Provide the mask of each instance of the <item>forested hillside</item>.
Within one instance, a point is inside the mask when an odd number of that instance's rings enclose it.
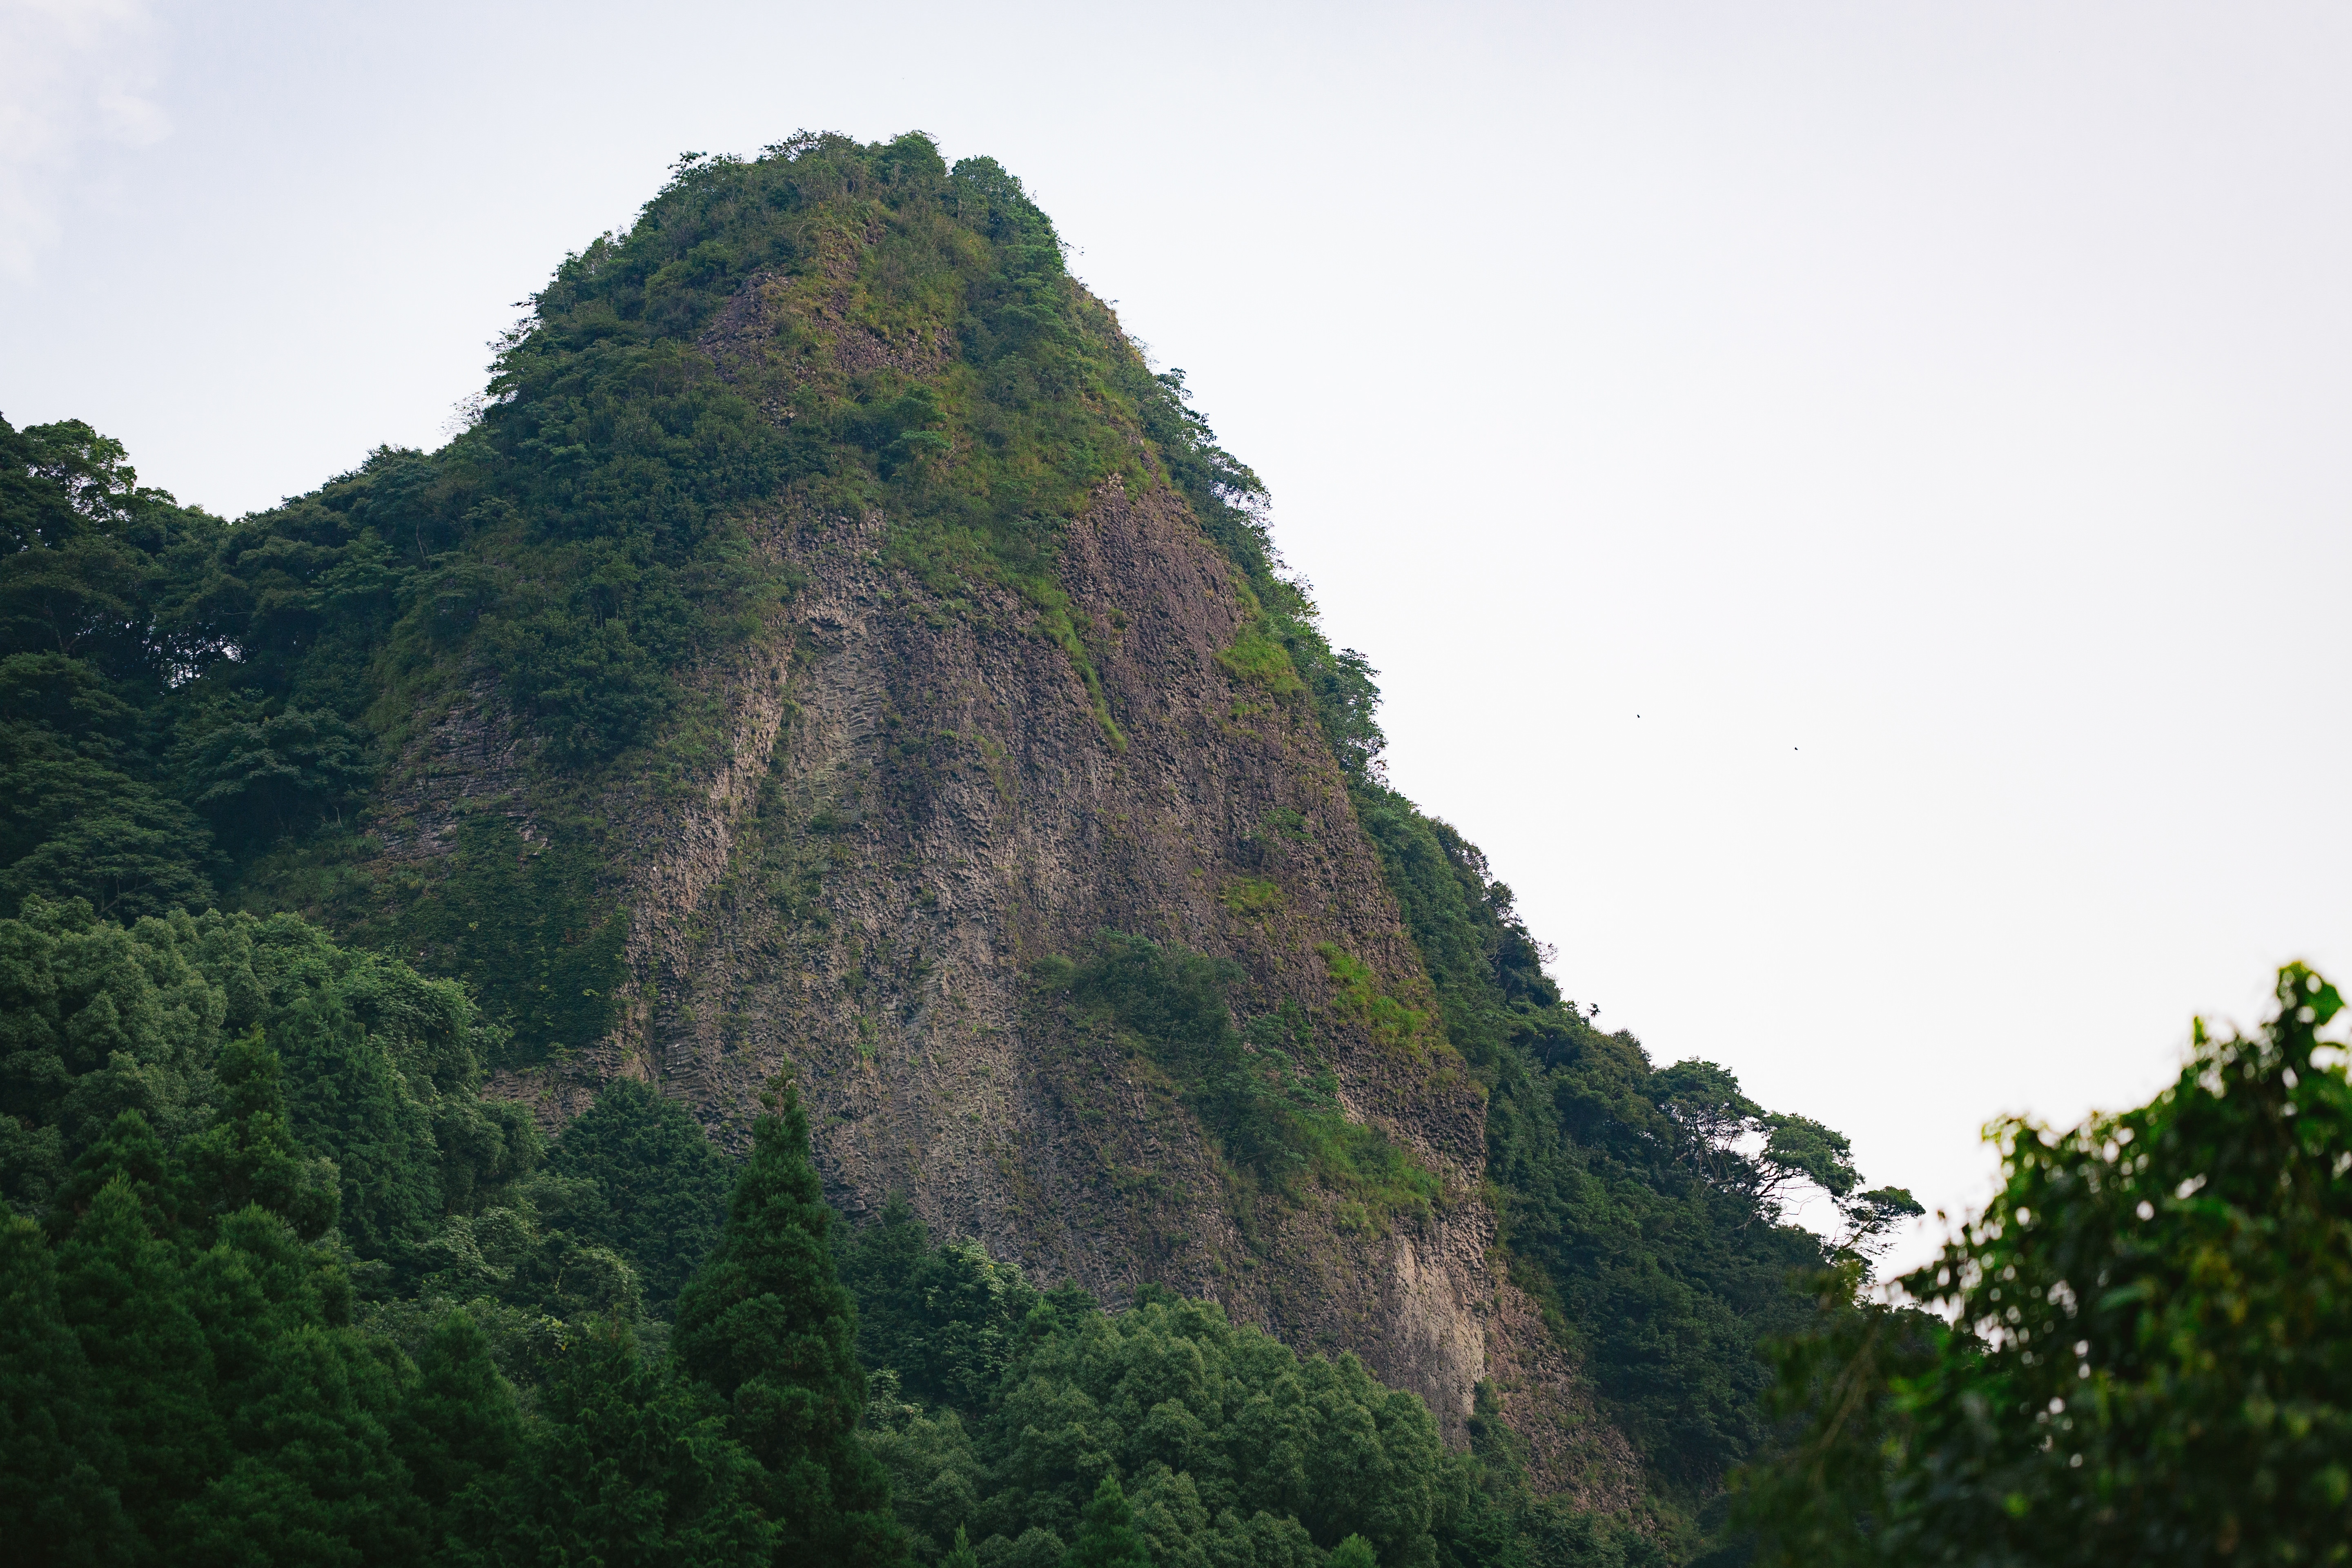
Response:
[[[1066,268],[1059,237],[1008,173],[910,136],[878,145],[806,136],[751,161],[689,157],[635,225],[568,258],[500,349],[478,422],[436,453],[391,450],[271,511],[227,522],[141,485],[121,445],[76,423],[0,429],[0,1186],[8,1201],[7,1515],[68,1560],[406,1561],[728,1560],[1216,1563],[1685,1562],[1720,1544],[1725,1478],[1769,1439],[1761,1342],[1809,1320],[1811,1277],[1916,1207],[1861,1180],[1837,1131],[1756,1104],[1709,1062],[1662,1066],[1567,998],[1475,847],[1385,784],[1373,669],[1329,643],[1271,544],[1265,488]],[[1843,1228],[1827,1241],[1786,1221],[1794,1196],[1826,1194]]]
[[[1623,1526],[1540,1503],[1501,1447],[1448,1455],[1425,1404],[1377,1384],[1352,1357],[1301,1359],[1213,1307],[1155,1293],[1114,1317],[1071,1286],[1044,1292],[971,1243],[933,1246],[903,1204],[853,1235],[823,1205],[796,1090],[782,1085],[740,1170],[730,1170],[680,1110],[625,1080],[544,1149],[526,1121],[472,1098],[484,1026],[456,985],[341,950],[292,917],[152,917],[131,931],[38,900],[1,926],[15,1072],[38,1056],[61,1063],[39,1160],[17,1162],[17,1207],[0,1240],[0,1526],[26,1562],[1128,1562],[1293,1565],[1343,1560],[1424,1563],[1654,1561],[1657,1552]]]

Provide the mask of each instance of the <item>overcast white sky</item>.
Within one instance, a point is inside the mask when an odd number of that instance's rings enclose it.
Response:
[[[749,153],[803,125],[876,138],[917,127],[1019,173],[1078,249],[1074,260],[1273,488],[1280,542],[1316,586],[1331,632],[1383,669],[1394,782],[1486,847],[1577,995],[1668,1060],[1700,1054],[1731,1065],[1759,1098],[1848,1131],[1868,1175],[1957,1206],[1986,1189],[1985,1119],[2021,1109],[2060,1121],[2145,1097],[2178,1065],[2192,1012],[2255,1016],[2273,965],[2294,956],[2352,972],[2345,622],[2352,391],[2352,11],[2332,5],[1028,5],[0,3],[0,412],[17,424],[78,416],[128,441],[143,479],[231,516],[313,487],[383,442],[435,446],[454,403],[480,385],[488,341],[565,252],[631,216],[682,149]]]

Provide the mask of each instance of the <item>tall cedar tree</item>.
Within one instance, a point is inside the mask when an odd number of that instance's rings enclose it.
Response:
[[[573,1222],[570,1227],[622,1254],[637,1271],[648,1307],[666,1316],[691,1272],[711,1253],[726,1218],[730,1171],[725,1156],[709,1142],[686,1106],[634,1079],[621,1079],[604,1086],[591,1108],[562,1131],[549,1163],[560,1175],[594,1180],[604,1201],[603,1211]]]
[[[784,1076],[761,1097],[764,1113],[754,1122],[752,1152],[736,1188],[718,1250],[680,1294],[673,1351],[685,1373],[712,1389],[728,1406],[730,1431],[766,1468],[766,1513],[784,1525],[781,1561],[850,1567],[905,1562],[904,1537],[890,1510],[887,1475],[856,1435],[866,1390],[857,1357],[855,1302],[838,1281],[827,1232],[832,1217],[809,1157],[808,1126],[795,1084]]]
[[[438,1323],[417,1358],[417,1382],[407,1391],[393,1431],[396,1448],[419,1497],[431,1507],[441,1508],[476,1481],[506,1469],[521,1447],[522,1419],[513,1390],[497,1372],[488,1339],[464,1310],[453,1310]]]
[[[114,1483],[121,1473],[122,1453],[95,1400],[92,1370],[64,1318],[58,1296],[55,1258],[38,1225],[13,1215],[0,1221],[0,1535],[24,1561],[76,1565],[129,1563],[136,1542]]]
[[[0,1471],[51,1477],[59,1494],[27,1510],[0,1489],[0,1506],[23,1529],[0,1535],[14,1549],[57,1532],[68,1511],[85,1525],[61,1552],[29,1552],[29,1561],[168,1561],[195,1564],[401,1563],[418,1560],[423,1517],[389,1429],[408,1372],[396,1351],[350,1328],[351,1282],[333,1251],[304,1240],[296,1223],[322,1230],[335,1216],[331,1171],[321,1183],[286,1128],[278,1057],[251,1031],[224,1047],[213,1080],[221,1091],[215,1124],[169,1151],[138,1110],[125,1110],[69,1172],[48,1218],[64,1238],[50,1263],[24,1221],[12,1225],[5,1268],[11,1329],[0,1341],[0,1395],[10,1418],[0,1436]],[[14,1346],[37,1342],[49,1388],[64,1397],[37,1407]],[[53,1437],[69,1437],[79,1462],[58,1452]],[[124,1521],[142,1537],[126,1555]]]
[[[212,1357],[203,1330],[189,1309],[177,1253],[150,1232],[133,1183],[119,1175],[100,1190],[58,1254],[58,1292],[64,1317],[73,1327],[89,1369],[91,1398],[123,1449],[122,1499],[130,1512],[152,1535],[176,1504],[195,1495],[226,1458],[226,1432],[212,1401]]]
[[[778,1529],[759,1506],[764,1478],[757,1463],[724,1434],[715,1398],[644,1364],[625,1323],[613,1319],[565,1342],[519,1461],[459,1494],[451,1509],[456,1561],[468,1568],[562,1568],[591,1563],[608,1568],[753,1568],[777,1561]]]
[[[1150,1568],[1151,1559],[1134,1523],[1133,1511],[1115,1477],[1105,1474],[1084,1512],[1076,1542],[1063,1558],[1061,1568]]]
[[[257,1026],[223,1045],[215,1069],[220,1120],[184,1146],[179,1157],[189,1171],[209,1219],[216,1220],[255,1204],[284,1217],[304,1241],[315,1240],[337,1222],[339,1194],[294,1137],[289,1125],[279,1058]]]

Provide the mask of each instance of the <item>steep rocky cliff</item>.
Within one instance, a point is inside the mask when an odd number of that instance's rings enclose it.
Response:
[[[495,1090],[561,1123],[614,1077],[638,1077],[689,1104],[717,1139],[740,1142],[761,1083],[785,1069],[802,1079],[833,1201],[856,1216],[902,1191],[934,1228],[1118,1302],[1150,1281],[1214,1300],[1304,1349],[1351,1349],[1388,1381],[1421,1392],[1458,1440],[1482,1381],[1527,1442],[1539,1482],[1595,1508],[1624,1509],[1641,1489],[1636,1460],[1500,1260],[1486,1181],[1486,1089],[1455,1051],[1310,689],[1260,598],[1265,566],[1217,536],[1119,384],[1151,384],[1111,314],[1006,225],[1004,180],[942,182],[920,204],[887,201],[890,163],[866,153],[863,174],[765,215],[746,196],[725,209],[733,264],[704,267],[707,304],[662,334],[664,384],[723,393],[781,440],[821,438],[868,453],[739,499],[724,510],[752,608],[677,665],[674,717],[617,762],[582,767],[550,739],[556,703],[477,633],[422,680],[352,873],[368,887],[404,889],[373,921],[460,973],[486,921],[525,926],[559,897],[580,908],[542,932],[542,994],[579,988],[593,1034],[548,1029],[498,1073]],[[1234,1025],[1258,1052],[1271,1029],[1422,1182],[1412,1202],[1307,1175],[1270,1185],[1239,1170],[1169,1068],[1118,1031],[1087,1027],[1039,981],[1041,961],[1087,958],[1112,932],[1228,962]],[[1003,304],[1006,254],[1027,250],[1096,379],[1064,378],[1035,351],[1012,384],[992,342],[1028,330]],[[600,262],[595,251],[560,278],[524,350],[613,307],[572,286]],[[572,448],[541,427],[505,458],[542,473]],[[476,539],[476,571],[526,576],[541,568]],[[465,899],[510,856],[509,902]],[[638,310],[652,320],[675,262],[639,282]],[[814,187],[823,143],[779,152]],[[521,419],[534,384],[510,374],[509,423]],[[1081,410],[1079,437],[1037,411],[1048,403]],[[630,417],[626,393],[572,434]],[[763,225],[787,235],[762,253],[740,236]]]

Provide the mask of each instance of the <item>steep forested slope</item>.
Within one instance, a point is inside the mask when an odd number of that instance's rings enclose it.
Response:
[[[339,963],[428,988],[467,1041],[462,1129],[397,1061],[415,1109],[299,1110],[296,1133],[341,1170],[343,1228],[391,1303],[434,1278],[457,1300],[539,1303],[555,1278],[662,1314],[716,1227],[706,1144],[742,1152],[765,1081],[797,1071],[829,1200],[867,1222],[896,1194],[936,1231],[1115,1304],[1168,1288],[1305,1349],[1346,1349],[1427,1402],[1449,1441],[1483,1438],[1539,1489],[1667,1531],[1759,1438],[1757,1338],[1797,1310],[1789,1279],[1823,1249],[1778,1220],[1780,1195],[1810,1182],[1847,1201],[1857,1234],[1907,1199],[1863,1194],[1834,1132],[1756,1107],[1704,1062],[1656,1071],[1630,1037],[1602,1035],[1560,996],[1475,848],[1383,786],[1372,671],[1320,636],[1311,603],[1276,569],[1261,485],[1066,268],[1058,237],[1007,173],[908,136],[883,145],[802,137],[751,161],[688,159],[633,226],[568,259],[502,347],[479,423],[435,454],[386,450],[311,494],[231,525],[138,486],[120,447],[78,425],[0,430],[6,820],[0,824],[0,897],[52,941],[134,941],[89,921],[223,907],[331,930]],[[94,1066],[55,1040],[17,1047],[7,1104],[10,1201],[37,1211],[111,1111],[70,1110]],[[400,1037],[356,1001],[268,1015],[239,1002],[289,1064]],[[311,926],[263,923],[259,947],[323,942]],[[498,1150],[553,1137],[554,1161],[502,1166]],[[209,1071],[220,1020],[173,1071]],[[415,1131],[357,1141],[369,1115]]]

